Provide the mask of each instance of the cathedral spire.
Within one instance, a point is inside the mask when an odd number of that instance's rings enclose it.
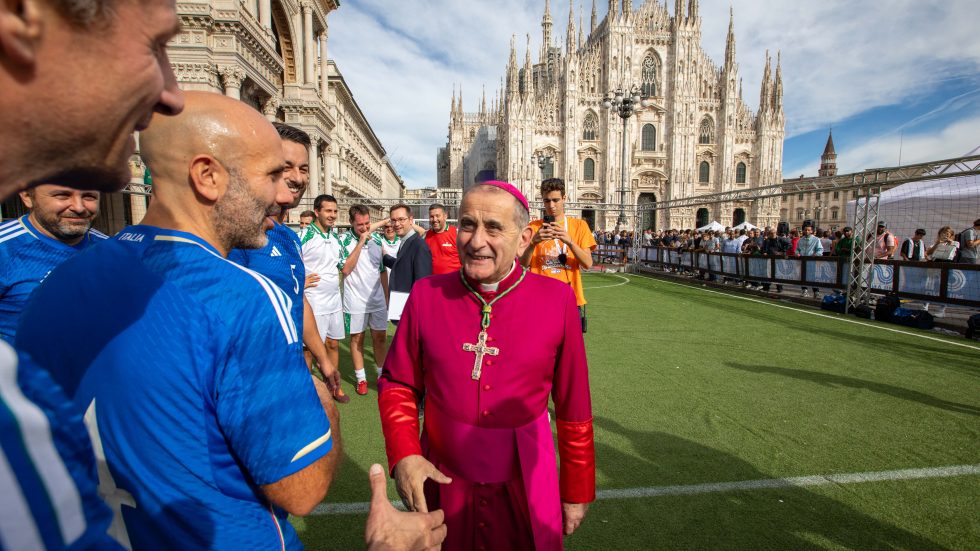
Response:
[[[486,89],[484,84],[482,92],[481,110],[481,114],[484,118],[486,116],[487,112]]]
[[[774,88],[772,98],[773,110],[777,112],[782,112],[782,106],[783,88],[781,74],[781,51],[777,51],[777,64]]]
[[[463,114],[463,102],[462,85],[460,85],[458,100],[457,109],[457,113],[458,113],[461,118]]]
[[[688,9],[688,17],[693,23],[698,17],[698,0],[689,0]]]
[[[534,96],[534,80],[533,67],[531,59],[531,41],[530,34],[527,34],[527,40],[525,64],[523,69],[524,73],[524,90],[526,99]]]
[[[766,112],[771,104],[771,60],[768,49],[766,51],[766,62],[764,70],[763,80],[761,85],[760,98],[760,113]]]
[[[591,20],[590,31],[590,36],[595,32],[597,25],[597,15],[596,0],[592,0]]]
[[[507,73],[506,96],[508,97],[512,94],[516,94],[519,90],[519,77],[517,61],[516,42],[516,34],[512,34],[510,50],[510,56],[507,69]]]
[[[550,12],[550,0],[545,0],[545,9],[541,24],[542,28],[542,39],[541,54],[539,60],[540,63],[547,63],[548,52],[552,42],[551,34],[552,26],[552,20]]]
[[[611,25],[613,20],[617,17],[617,8],[618,0],[609,0],[608,5],[608,9],[607,20],[609,25]]]
[[[684,18],[684,9],[683,0],[675,0],[675,26],[679,27],[683,24]]]
[[[455,117],[456,109],[456,90],[455,83],[453,83],[453,91],[452,95],[451,106],[450,117],[451,119]]]
[[[583,15],[583,10],[580,2],[579,22],[578,31],[577,45],[577,49],[581,49],[584,45],[585,42],[583,34],[584,34]]]
[[[735,47],[734,24],[733,8],[730,6],[730,18],[725,55],[725,65],[727,70],[731,70],[734,66],[735,62]]]
[[[574,17],[574,0],[569,1],[569,13],[566,40],[566,51],[570,56],[576,49],[575,45],[576,37]]]

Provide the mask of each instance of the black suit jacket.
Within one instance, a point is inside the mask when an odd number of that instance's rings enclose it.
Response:
[[[432,274],[432,260],[431,253],[427,244],[416,232],[412,231],[402,243],[395,258],[387,254],[383,258],[383,264],[392,270],[389,276],[389,290],[393,292],[409,292],[416,281]]]

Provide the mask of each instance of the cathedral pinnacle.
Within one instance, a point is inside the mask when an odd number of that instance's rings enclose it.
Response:
[[[608,4],[608,8],[607,21],[610,23],[607,23],[611,25],[612,21],[617,18],[617,8],[618,0],[609,0]]]
[[[569,10],[568,25],[566,39],[566,51],[569,55],[576,50],[576,38],[574,18],[574,0],[569,2]]]
[[[760,113],[768,111],[771,104],[771,60],[768,49],[766,51],[766,62],[764,70],[763,80],[761,85],[760,98]]]
[[[597,17],[596,0],[592,0],[591,20],[590,31],[590,36],[595,32],[597,25]]]
[[[726,45],[725,60],[725,65],[727,69],[733,68],[735,63],[735,47],[734,24],[733,8],[730,6],[730,20]]]
[[[782,112],[782,102],[783,90],[781,74],[781,50],[777,54],[777,64],[774,88],[772,99],[773,111]]]
[[[675,0],[675,26],[678,27],[682,26],[684,19],[684,11],[683,0]]]
[[[688,17],[692,22],[698,18],[698,0],[689,0],[688,11]]]
[[[542,28],[542,41],[541,52],[539,60],[540,63],[547,63],[549,48],[551,46],[552,38],[551,32],[552,28],[552,19],[550,13],[550,0],[545,0],[545,10],[541,24]]]
[[[631,15],[632,11],[632,0],[622,0],[622,12],[625,18],[627,18]]]

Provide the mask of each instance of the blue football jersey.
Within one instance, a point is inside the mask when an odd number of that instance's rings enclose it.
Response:
[[[193,234],[147,226],[132,226],[100,246],[82,252],[51,273],[25,310],[17,337],[18,347],[33,355],[37,363],[49,370],[77,407],[95,422],[93,444],[104,451],[109,477],[107,502],[119,507],[133,549],[238,549],[302,548],[285,512],[271,506],[257,489],[304,469],[332,449],[329,425],[304,362],[299,334],[290,314],[290,298],[266,277],[223,258],[214,248]],[[49,343],[53,329],[59,334],[58,347]]]
[[[46,371],[33,364],[25,354],[17,354],[7,343],[0,342],[0,496],[0,550],[43,549],[91,549],[122,550],[108,535],[112,514],[97,493],[95,459],[82,419]]]
[[[84,238],[77,244],[72,246],[47,236],[30,223],[28,214],[0,225],[0,338],[12,343],[19,318],[31,294],[54,268],[81,250],[106,239],[106,235],[93,229],[89,230]]]
[[[264,275],[278,285],[292,300],[291,314],[298,329],[302,332],[303,312],[303,291],[305,283],[305,269],[302,258],[302,251],[299,237],[285,225],[276,223],[273,229],[267,232],[268,241],[265,247],[258,249],[234,249],[228,254],[228,259]]]

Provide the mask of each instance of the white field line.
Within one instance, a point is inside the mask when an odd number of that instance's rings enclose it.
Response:
[[[583,286],[583,290],[588,290],[617,287],[630,283],[630,281],[627,277],[615,274],[597,274],[600,275],[612,275],[619,278],[623,280],[622,282],[613,284],[593,286]]]
[[[721,295],[728,297],[757,303],[801,313],[882,330],[930,340],[980,351],[980,347],[947,339],[939,338],[868,323],[850,319],[846,317],[830,315],[804,309],[777,304],[769,301],[736,295],[696,286],[673,282],[639,274],[643,277],[657,282],[675,285]]]
[[[598,490],[596,500],[608,500],[687,495],[755,490],[794,488],[902,480],[933,479],[980,475],[980,464],[924,468],[869,472],[817,475],[798,477],[685,485]],[[359,514],[367,513],[369,509],[369,502],[319,504],[310,516],[325,516]],[[400,501],[391,501],[398,509],[405,510]]]

